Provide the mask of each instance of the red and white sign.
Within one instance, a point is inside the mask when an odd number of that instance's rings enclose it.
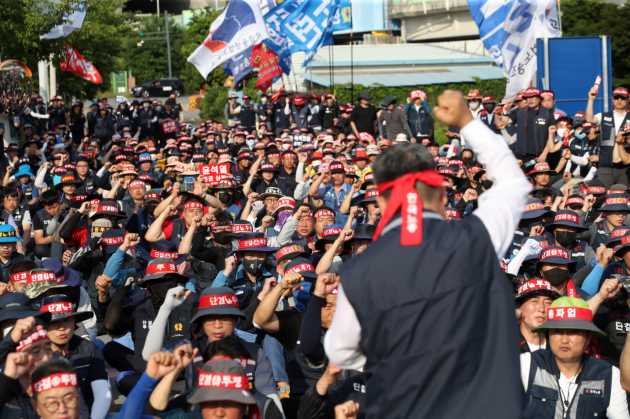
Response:
[[[201,165],[199,170],[200,176],[203,182],[212,184],[214,183],[218,183],[225,178],[232,177],[231,172],[231,167],[230,163],[221,163],[217,164],[211,164]]]
[[[198,309],[204,309],[212,307],[221,307],[226,306],[239,308],[238,300],[236,295],[232,294],[212,294],[210,295],[202,295],[199,300]]]
[[[70,302],[59,302],[57,303],[53,303],[41,306],[39,311],[42,313],[61,314],[71,313],[74,312],[74,305]]]
[[[200,371],[198,377],[198,387],[206,388],[210,387],[211,388],[238,389],[245,390],[249,389],[249,379],[244,375],[221,373],[211,373]]]
[[[73,47],[69,45],[66,45],[65,50],[65,57],[64,61],[60,62],[60,69],[63,71],[72,73],[94,84],[102,84],[103,80],[97,68]]]

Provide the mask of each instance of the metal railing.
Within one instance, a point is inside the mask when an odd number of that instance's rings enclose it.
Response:
[[[400,18],[437,13],[466,9],[468,8],[468,4],[467,0],[389,0],[389,10],[390,18]]]

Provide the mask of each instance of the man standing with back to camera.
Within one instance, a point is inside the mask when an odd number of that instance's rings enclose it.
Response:
[[[447,125],[459,128],[462,136],[473,149],[495,185],[479,197],[479,205],[473,216],[454,222],[445,222],[446,193],[441,176],[435,172],[431,154],[421,145],[407,144],[389,148],[374,164],[374,174],[380,194],[378,200],[383,216],[374,237],[382,236],[362,254],[348,261],[342,268],[336,313],[325,340],[325,348],[331,362],[341,368],[365,370],[370,376],[365,405],[360,407],[368,419],[447,418],[520,419],[524,399],[520,376],[518,347],[519,339],[511,287],[499,267],[498,260],[510,244],[531,187],[504,141],[478,120],[474,120],[460,92],[446,91],[439,98],[433,114]]]

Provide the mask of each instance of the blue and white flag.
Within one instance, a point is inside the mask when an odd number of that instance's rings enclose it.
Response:
[[[265,23],[270,37],[264,41],[266,46],[277,54],[280,60],[280,65],[285,74],[289,74],[291,65],[291,52],[289,46],[289,41],[283,31],[282,25],[287,18],[306,0],[286,0],[279,4],[269,11],[264,17]]]
[[[63,23],[54,27],[47,33],[40,36],[40,39],[46,39],[48,40],[62,38],[66,37],[76,30],[81,28],[86,15],[86,6],[85,2],[81,2],[76,4],[72,12],[64,14],[63,19]]]
[[[252,46],[242,53],[239,54],[229,60],[225,64],[225,70],[233,76],[234,80],[234,85],[236,85],[245,77],[253,71],[251,64]]]
[[[502,67],[508,80],[506,88],[506,98],[512,98],[521,90],[530,87],[536,77],[536,38],[548,38],[561,36],[556,0],[468,0],[470,12],[479,29],[481,39],[485,47],[498,65]]]
[[[289,48],[292,53],[303,51],[308,56],[314,55],[324,39],[326,39],[326,33],[331,32],[332,24],[332,20],[338,7],[338,0],[305,0],[282,24],[283,31],[290,43]]]
[[[230,0],[227,7],[211,25],[209,34],[201,45],[188,57],[187,61],[194,65],[204,78],[215,68],[222,63],[244,51],[248,48],[260,43],[269,37],[260,9],[259,3],[255,0]]]
[[[335,32],[351,30],[352,28],[352,7],[351,0],[338,0],[338,7],[334,16],[332,20],[332,26],[331,31]]]

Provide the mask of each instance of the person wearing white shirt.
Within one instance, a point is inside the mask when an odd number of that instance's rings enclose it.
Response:
[[[552,304],[553,300],[560,296],[552,287],[548,281],[543,279],[531,279],[519,287],[515,300],[517,308],[517,316],[522,339],[520,346],[521,353],[531,352],[547,348],[546,336],[537,330],[546,321],[546,314],[548,307]]]
[[[547,313],[547,321],[537,330],[548,333],[548,348],[528,353],[521,354],[521,379],[528,398],[522,419],[573,419],[591,417],[599,417],[611,419],[630,419],[625,391],[622,387],[619,369],[606,361],[593,358],[586,354],[592,335],[605,334],[592,323],[592,313],[586,301],[575,297],[562,297],[554,301]]]

